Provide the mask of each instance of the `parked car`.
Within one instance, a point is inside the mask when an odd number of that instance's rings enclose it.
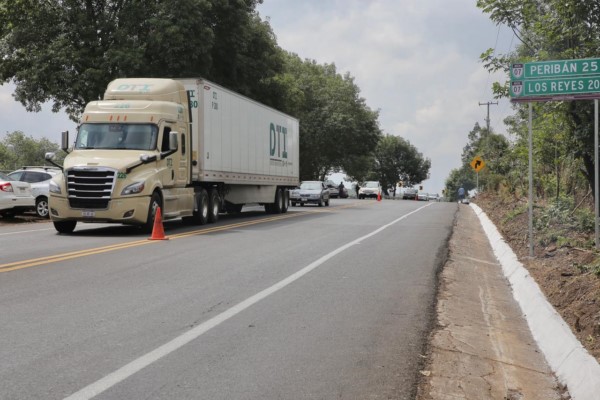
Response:
[[[15,181],[28,182],[31,186],[31,190],[32,194],[35,199],[35,211],[38,216],[44,218],[49,218],[48,197],[49,199],[49,184],[51,179],[56,175],[61,173],[60,169],[56,167],[40,166],[28,166],[12,172],[8,176]]]
[[[0,215],[3,217],[11,217],[22,212],[35,209],[35,199],[32,194],[30,183],[14,180],[4,173],[0,173]]]
[[[360,187],[358,195],[359,199],[370,198],[378,198],[382,193],[382,189],[380,183],[377,181],[367,181]]]
[[[329,180],[328,180],[324,182],[326,183],[325,184],[328,190],[329,190],[330,198],[335,198],[339,197],[339,190],[338,185],[336,185],[333,181]]]
[[[290,202],[292,206],[308,204],[313,203],[319,206],[329,206],[330,192],[323,181],[304,181],[298,188],[291,191],[290,194]]]
[[[417,196],[417,200],[422,201],[427,201],[429,200],[428,195],[428,193],[420,192],[419,192]]]
[[[429,193],[428,195],[428,199],[431,201],[435,201],[439,202],[440,200],[440,198],[438,194],[436,193]]]
[[[417,195],[418,193],[417,189],[409,187],[401,188],[402,198],[403,199],[407,200],[405,199],[415,200],[417,199]]]

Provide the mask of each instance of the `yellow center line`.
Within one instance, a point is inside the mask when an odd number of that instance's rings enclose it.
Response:
[[[76,251],[60,254],[2,264],[0,264],[0,273],[23,269],[41,265],[54,263],[62,261],[104,253],[142,245],[155,244],[161,241],[155,241],[144,239],[129,242]],[[317,211],[305,211],[277,216],[219,226],[206,228],[172,235],[167,237],[174,240],[187,237],[201,235],[228,230],[281,220],[318,213],[336,211],[340,209],[352,207],[359,203],[350,203],[352,204],[326,209],[320,209]]]

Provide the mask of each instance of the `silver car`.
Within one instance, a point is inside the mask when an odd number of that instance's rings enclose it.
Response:
[[[301,206],[307,204],[316,204],[319,206],[329,206],[330,192],[323,181],[303,181],[299,188],[295,189],[290,192],[290,204],[295,207],[297,203]]]
[[[32,194],[35,199],[35,208],[37,216],[44,218],[49,218],[48,200],[49,198],[49,182],[54,176],[61,173],[60,169],[56,167],[40,166],[33,166],[31,167],[24,167],[21,169],[11,172],[8,176],[12,179],[16,181],[26,182],[30,183]]]
[[[30,183],[17,181],[0,172],[0,215],[5,218],[13,216],[24,211],[33,210],[35,205],[35,200],[32,194]]]

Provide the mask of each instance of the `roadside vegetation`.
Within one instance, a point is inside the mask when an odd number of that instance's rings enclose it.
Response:
[[[392,187],[400,179],[412,184],[428,178],[430,162],[407,141],[396,136],[384,135],[379,126],[378,111],[370,109],[350,73],[340,73],[334,64],[318,64],[314,60],[304,59],[279,47],[268,20],[262,20],[255,8],[262,0],[244,0],[233,2],[214,0],[116,1],[94,0],[86,1],[67,0],[58,2],[41,2],[34,7],[23,1],[0,1],[0,81],[16,84],[15,99],[30,111],[39,111],[44,102],[52,102],[53,111],[65,110],[73,120],[77,122],[87,102],[101,98],[108,83],[115,78],[132,77],[202,77],[298,118],[301,130],[300,153],[300,180],[323,179],[332,172],[344,171],[351,180],[378,179]],[[0,154],[6,154],[6,145],[12,144],[12,138],[5,139],[0,145]],[[0,169],[11,169],[10,161],[0,157]]]
[[[495,133],[493,129],[474,125],[463,150],[461,167],[452,171],[447,178],[445,193],[453,201],[460,186],[468,190],[479,189],[474,201],[487,213],[536,280],[552,304],[561,314],[585,347],[600,361],[600,258],[595,246],[594,205],[594,104],[589,101],[533,103],[533,235],[535,246],[535,258],[528,258],[528,120],[527,104],[514,104],[514,114],[504,121],[508,129],[508,137]],[[600,46],[600,14],[596,2],[574,2],[562,0],[530,0],[519,2],[496,0],[479,0],[477,4],[494,22],[510,26],[520,44],[512,54],[498,55],[491,49],[481,55],[482,62],[491,71],[505,71],[507,81],[494,83],[496,98],[508,96],[509,69],[510,63],[597,57]],[[487,165],[478,176],[469,164],[475,156],[480,156]]]

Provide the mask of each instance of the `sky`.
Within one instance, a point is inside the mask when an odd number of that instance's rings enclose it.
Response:
[[[506,80],[502,74],[490,75],[479,60],[480,54],[492,47],[499,55],[512,51],[517,43],[511,31],[505,26],[496,26],[476,5],[475,0],[265,0],[257,9],[263,20],[268,19],[280,47],[305,59],[314,60],[321,64],[335,64],[339,74],[349,73],[355,80],[368,107],[379,112],[380,127],[384,133],[403,137],[416,147],[431,163],[430,178],[422,183],[424,192],[441,193],[451,169],[460,168],[462,151],[476,122],[485,127],[488,107],[479,103],[500,102],[489,107],[491,128],[498,133],[506,133],[502,120],[513,112],[508,99],[494,100],[491,91],[492,82]],[[6,133],[18,130],[37,139],[44,137],[60,144],[60,131],[75,132],[76,123],[70,121],[64,112],[52,113],[50,104],[45,105],[40,113],[30,113],[12,97],[14,86],[7,84],[0,86],[0,139]],[[340,174],[332,179],[339,182]]]

